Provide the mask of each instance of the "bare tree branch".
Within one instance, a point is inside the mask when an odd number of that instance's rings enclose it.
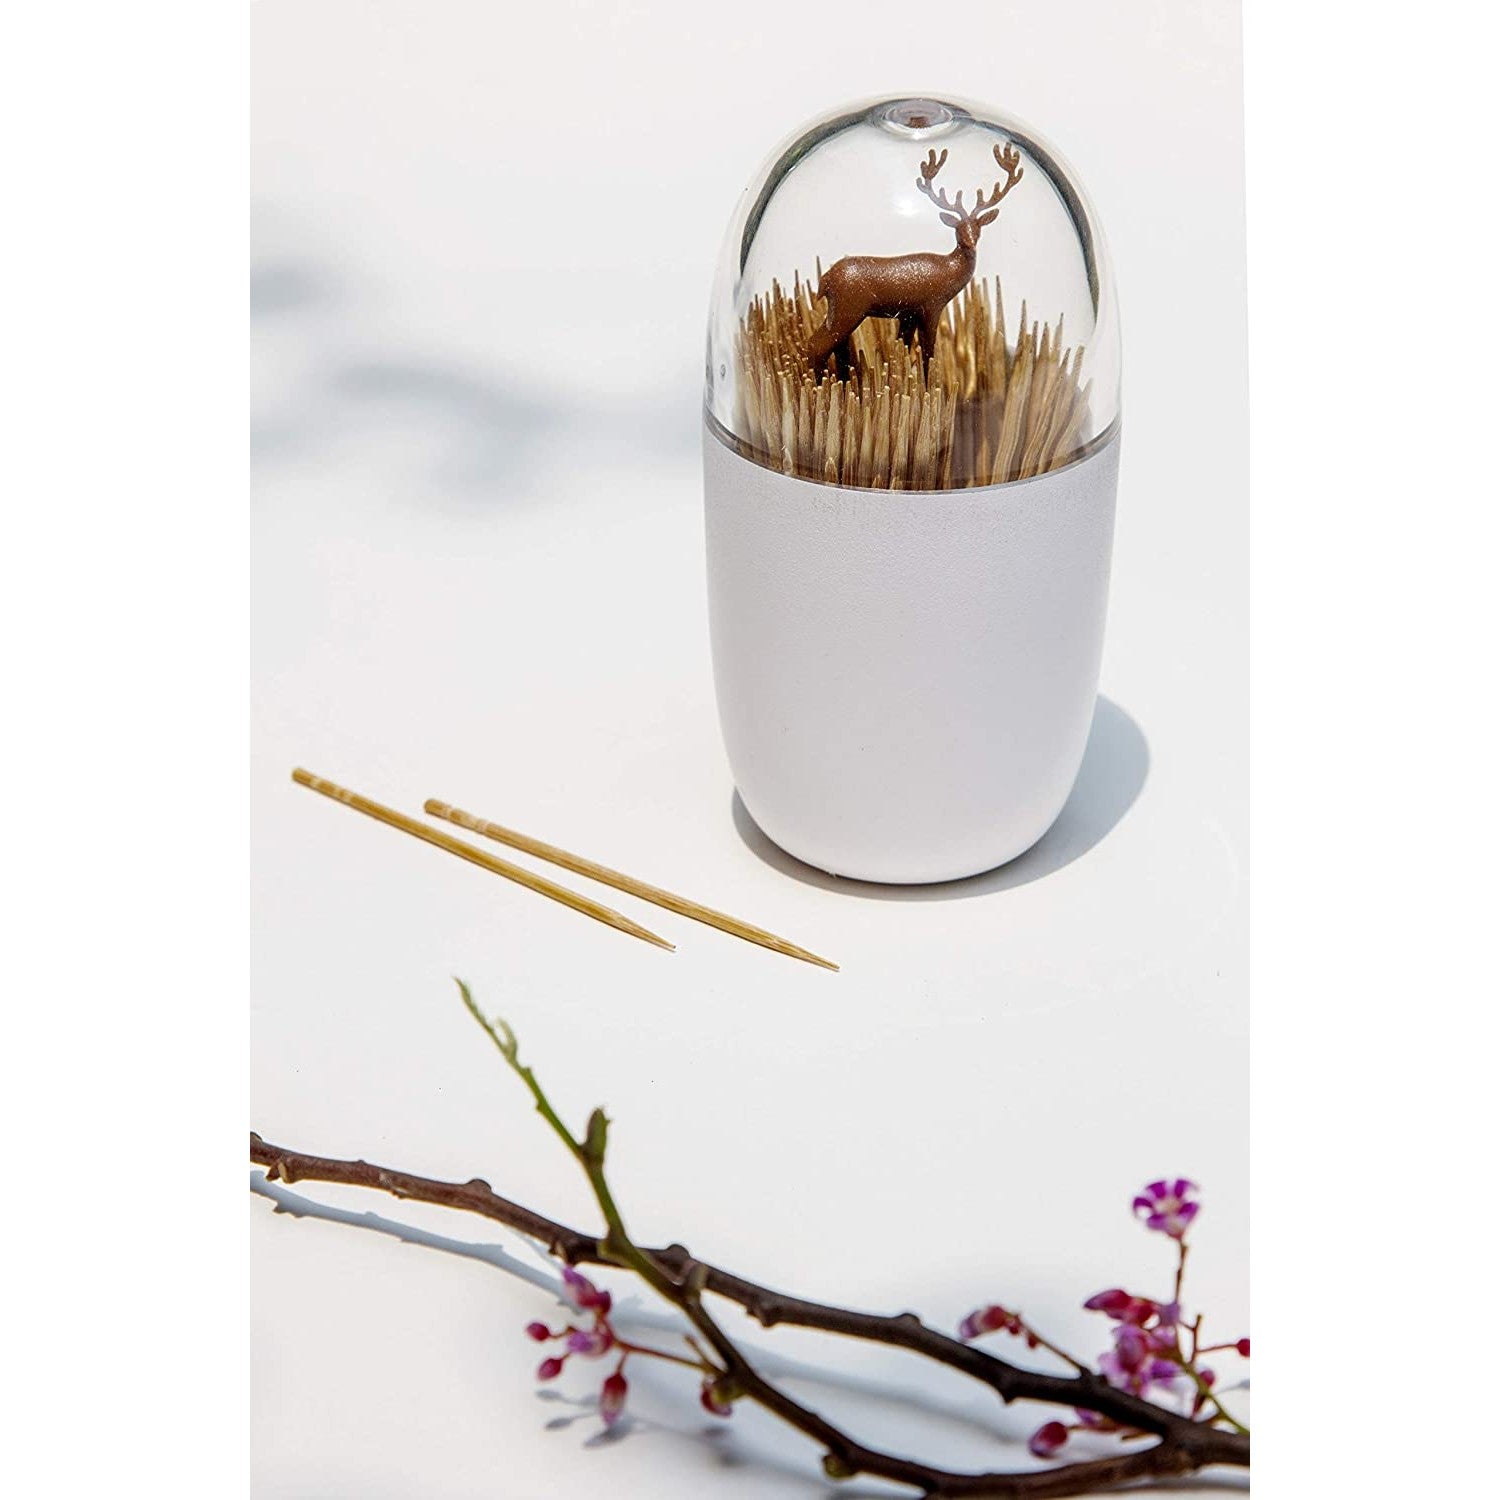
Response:
[[[1189,1473],[1211,1465],[1249,1467],[1249,1437],[1172,1412],[1113,1386],[1090,1372],[1056,1375],[1024,1369],[927,1326],[913,1313],[882,1315],[857,1312],[782,1294],[695,1259],[678,1243],[661,1249],[641,1251],[650,1267],[635,1267],[663,1297],[679,1307],[709,1343],[744,1393],[825,1447],[830,1475],[865,1473],[911,1485],[933,1500],[983,1496],[1001,1500],[1067,1496]],[[866,1448],[761,1377],[704,1306],[702,1293],[712,1293],[740,1306],[763,1326],[798,1326],[902,1348],[954,1369],[992,1388],[1006,1402],[1022,1399],[1088,1411],[1160,1439],[1155,1445],[1102,1459],[1019,1474],[955,1474]],[[453,1184],[368,1163],[312,1156],[268,1143],[251,1132],[250,1160],[266,1168],[269,1181],[319,1181],[361,1187],[486,1217],[536,1241],[566,1263],[620,1266],[619,1252],[596,1236],[574,1229],[498,1195],[481,1178]]]

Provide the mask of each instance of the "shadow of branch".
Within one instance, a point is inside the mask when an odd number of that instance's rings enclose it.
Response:
[[[370,1212],[337,1208],[297,1193],[253,1170],[250,1174],[250,1192],[270,1200],[277,1213],[329,1222],[373,1232],[405,1243],[485,1263],[546,1292],[560,1303],[564,1301],[561,1277],[549,1268],[555,1264],[540,1246],[534,1248],[537,1264],[529,1263],[498,1244],[471,1242],[446,1236]],[[995,1420],[975,1420],[950,1405],[910,1389],[801,1361],[741,1341],[763,1373],[773,1378],[829,1388],[874,1401],[890,1402],[970,1426],[999,1441],[1024,1441],[1025,1428],[1006,1421],[1004,1412],[995,1412]],[[674,1310],[646,1306],[632,1292],[615,1298],[614,1319],[631,1337],[642,1334],[668,1339],[685,1339],[692,1329]]]

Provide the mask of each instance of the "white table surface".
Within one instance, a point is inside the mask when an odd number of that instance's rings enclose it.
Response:
[[[685,4],[635,11],[554,4],[519,17],[494,6],[262,2],[255,10],[254,996],[251,1124],[271,1141],[461,1179],[470,1177],[582,1227],[594,1223],[584,1187],[456,998],[452,974],[507,1018],[568,1116],[609,1106],[614,1180],[634,1229],[793,1292],[950,1325],[978,1301],[1005,1300],[1081,1350],[1102,1349],[1106,1325],[1078,1303],[1105,1285],[1168,1291],[1169,1248],[1131,1223],[1129,1197],[1149,1177],[1183,1172],[1205,1185],[1189,1295],[1226,1339],[1245,1331],[1247,1296],[1245,373],[1237,10],[1195,3],[949,6],[966,44],[894,69],[883,35],[912,30],[903,6],[870,4],[833,77],[831,18],[788,4],[759,5],[742,26]],[[1099,714],[1075,796],[1044,844],[1009,868],[954,887],[902,891],[841,884],[792,864],[738,813],[717,730],[706,635],[697,441],[702,325],[716,243],[740,186],[781,134],[827,105],[912,83],[996,102],[1038,125],[1084,174],[1110,237],[1123,301],[1127,407],[1115,576]],[[385,1199],[305,1185],[299,1196],[383,1220],[356,1226],[276,1215],[252,1200],[254,1493],[262,1497],[817,1497],[829,1491],[812,1444],[752,1411],[711,1425],[688,1376],[635,1368],[631,1423],[604,1444],[577,1374],[539,1391],[523,1323],[552,1309],[534,1255],[495,1227]],[[296,763],[412,812],[433,794],[699,897],[838,959],[831,975],[618,898],[680,944],[670,955],[592,923],[293,786]],[[804,1398],[885,1445],[957,1467],[1031,1463],[1018,1443],[1039,1418],[908,1357],[791,1332],[745,1329],[747,1343]],[[574,361],[581,333],[633,359]],[[635,1327],[670,1328],[641,1293]],[[440,1239],[414,1246],[382,1231],[400,1225]],[[665,182],[641,161],[670,147]]]

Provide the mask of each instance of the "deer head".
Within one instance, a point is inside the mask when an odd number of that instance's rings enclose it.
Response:
[[[926,161],[919,165],[920,176],[916,185],[921,192],[940,209],[940,221],[955,230],[958,245],[968,253],[975,250],[982,228],[998,218],[998,205],[1023,176],[1019,152],[1009,144],[1003,148],[997,144],[993,148],[995,160],[1006,174],[1004,185],[997,181],[989,195],[978,189],[973,207],[965,210],[963,190],[959,191],[955,200],[950,201],[945,191],[934,187],[935,179],[947,160],[947,148],[939,155],[931,149]]]

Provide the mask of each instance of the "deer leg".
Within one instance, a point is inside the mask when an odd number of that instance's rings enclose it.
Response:
[[[852,321],[838,317],[831,298],[823,325],[815,331],[809,342],[808,353],[815,372],[821,377],[831,354],[834,358],[838,380],[848,381],[853,365],[852,336],[862,319],[858,317]]]
[[[822,325],[812,334],[808,347],[808,354],[815,370],[820,376],[830,355],[836,354],[842,371],[847,360],[847,345],[851,330],[840,326],[834,304],[830,297]]]
[[[821,378],[825,371],[830,354],[834,359],[837,375],[841,381],[848,381],[852,367],[851,341],[848,336],[834,342],[827,334],[818,334],[809,346],[809,355],[815,374]]]
[[[920,344],[925,362],[930,362],[934,353],[937,334],[941,323],[943,308],[934,309],[930,308],[924,309],[920,317],[919,330]]]

